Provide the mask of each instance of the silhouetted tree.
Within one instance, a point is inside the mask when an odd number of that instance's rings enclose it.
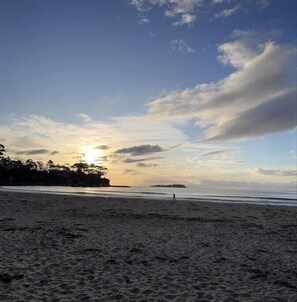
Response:
[[[25,161],[25,166],[30,170],[37,170],[38,166],[37,163],[36,163],[31,159],[29,159]]]
[[[78,162],[80,163],[76,163],[70,167],[73,169],[78,173],[82,173],[86,174],[91,175],[91,174],[101,176],[105,175],[107,168],[97,165],[93,164],[89,164],[82,162]]]
[[[39,161],[36,162],[37,168],[37,170],[40,171],[44,171],[45,169],[43,162]]]
[[[52,170],[50,169],[54,168],[54,164],[52,160],[48,160],[48,161],[46,165],[47,170]]]
[[[4,156],[3,155],[5,151],[6,153],[4,145],[0,144],[0,156]]]
[[[93,164],[89,165],[86,163],[77,163],[69,167],[69,164],[63,165],[56,164],[50,159],[45,166],[41,161],[34,162],[31,158],[25,161],[15,160],[11,160],[10,157],[4,156],[5,148],[4,146],[0,144],[0,185],[48,185],[81,186],[109,186],[109,180],[102,177],[107,169],[101,166]]]
[[[80,174],[86,172],[84,171],[88,168],[88,164],[87,163],[79,162],[80,163],[76,163],[71,166],[71,168],[75,170],[76,172]]]

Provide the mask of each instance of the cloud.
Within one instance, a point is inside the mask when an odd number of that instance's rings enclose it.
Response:
[[[141,24],[146,24],[150,22],[150,20],[144,14],[151,10],[152,5],[151,5],[150,1],[142,0],[130,0],[130,4],[134,6],[138,12],[139,22]]]
[[[269,31],[269,32],[261,30],[254,31],[252,30],[239,30],[237,29],[232,32],[231,36],[234,40],[220,45],[219,44],[218,51],[222,54],[218,56],[218,60],[224,64],[233,66],[239,68],[243,67],[252,60],[263,51],[265,44],[273,40],[277,40],[281,35],[281,31],[277,30]]]
[[[116,151],[117,154],[128,154],[133,156],[137,156],[159,152],[165,151],[160,146],[156,145],[152,145],[146,144],[148,145],[142,145],[125,148],[117,150]]]
[[[84,113],[81,113],[77,115],[82,118],[83,122],[87,123],[92,121],[92,119],[88,114]]]
[[[19,151],[15,152],[15,154],[20,155],[32,155],[47,154],[52,153],[49,150],[45,149],[36,149],[38,150],[33,150]],[[55,152],[54,150],[53,152]]]
[[[208,129],[206,133],[210,140],[237,140],[248,137],[249,138],[254,138],[294,128],[297,122],[296,102],[297,96],[296,89],[292,90],[285,93],[265,103],[238,114],[235,118],[225,121],[213,128]]]
[[[145,158],[137,159],[127,158],[123,160],[123,162],[128,163],[135,163],[147,161],[152,160],[161,159],[164,157],[148,157],[150,158]]]
[[[173,25],[177,26],[180,25],[185,25],[185,24],[189,26],[196,20],[196,16],[192,14],[182,14],[179,21],[174,22]]]
[[[211,151],[203,153],[202,155],[205,156],[215,156],[225,154],[231,151],[229,150],[214,150],[216,151]]]
[[[150,22],[151,21],[147,18],[142,16],[143,17],[140,17],[139,23],[142,24],[146,24]]]
[[[138,167],[143,168],[148,168],[155,167],[158,165],[154,164],[150,164],[142,163],[141,162],[137,164]]]
[[[108,160],[108,156],[100,156],[96,158],[97,161],[102,162],[107,162]]]
[[[296,88],[293,83],[296,49],[289,45],[279,45],[270,41],[264,43],[262,33],[258,36],[256,32],[236,30],[233,34],[233,41],[220,45],[218,49],[220,53],[219,60],[224,64],[230,65],[236,70],[225,78],[217,82],[206,84],[199,84],[193,88],[188,88],[182,91],[174,91],[153,101],[148,104],[150,116],[163,116],[170,120],[179,119],[185,120],[196,119],[196,125],[203,128],[205,140],[227,140],[250,139],[263,136],[282,131],[293,129],[296,124],[296,105],[295,101],[297,96]]]
[[[51,154],[50,155],[54,156],[55,155],[59,154],[59,151],[53,151],[49,153]]]
[[[233,167],[234,169],[234,165],[238,166],[238,164],[246,163],[241,157],[241,152],[236,149],[221,149],[223,150],[215,149],[211,150],[210,148],[206,148],[209,150],[205,152],[204,148],[198,148],[195,155],[191,156],[187,158],[187,162],[193,167],[195,166],[200,168],[204,167],[209,169],[211,167],[218,171],[220,168]],[[198,156],[197,154],[198,150]],[[200,144],[195,144],[198,145]]]
[[[135,170],[131,169],[127,169],[125,170],[124,170],[123,174],[127,174],[137,172]]]
[[[150,9],[150,6],[148,6],[149,2],[150,1],[142,0],[130,0],[131,4],[135,6],[138,11],[142,12],[146,11]]]
[[[248,11],[252,8],[261,9],[265,8],[269,4],[268,0],[256,0],[252,1],[248,0],[244,0],[240,1],[240,5],[237,5],[231,8],[226,7],[222,10],[222,5],[223,6],[235,2],[234,0],[215,0],[211,1],[197,0],[130,0],[130,4],[136,8],[141,23],[146,23],[149,21],[145,15],[149,13],[155,6],[161,9],[166,17],[174,19],[172,23],[175,26],[179,26],[186,25],[190,26],[198,19],[197,16],[207,16],[211,15],[217,18],[226,18],[239,11],[241,7],[247,11]],[[218,6],[221,10],[221,12],[216,12]]]
[[[97,146],[93,149],[103,150],[107,150],[110,148],[106,145],[100,145],[98,146]]]
[[[284,176],[297,176],[297,171],[296,169],[290,170],[284,170],[268,169],[264,169],[260,167],[256,167],[255,169],[254,167],[254,171],[259,174],[267,175]]]
[[[222,11],[219,13],[215,14],[215,18],[226,18],[231,16],[240,9],[240,5],[236,5],[235,7],[227,9],[227,8]]]
[[[142,20],[147,17],[143,16],[150,11],[155,6],[164,8],[164,16],[177,19],[179,19],[172,24],[176,26],[179,25],[191,25],[196,19],[195,11],[200,5],[202,1],[200,0],[131,0],[130,3],[135,7],[138,12],[138,15],[141,21]]]
[[[195,51],[195,50],[189,47],[187,43],[183,40],[172,40],[170,41],[171,45],[171,49],[173,50],[177,50],[181,52],[182,53],[194,53]]]
[[[215,180],[201,179],[201,187],[203,188],[207,187],[212,188],[232,188],[236,189],[240,188],[249,189],[258,189],[267,191],[269,188],[275,190],[275,189],[288,190],[293,190],[297,189],[295,184],[290,182],[284,183],[278,182],[272,183],[268,183],[249,181],[235,181]]]
[[[269,0],[258,0],[258,5],[260,9],[262,9],[268,6],[270,2]]]
[[[122,149],[122,146],[145,146],[149,140],[152,147],[146,150],[153,152],[148,154],[153,154],[161,149],[165,151],[173,145],[187,142],[187,136],[171,124],[161,119],[152,119],[146,116],[114,118],[103,123],[95,120],[90,123],[75,124],[58,122],[42,116],[32,115],[27,116],[15,116],[7,125],[0,125],[0,137],[5,137],[6,152],[8,156],[13,156],[16,151],[45,150],[49,153],[39,154],[31,154],[32,159],[38,158],[45,162],[49,160],[53,149],[57,152],[55,155],[55,162],[62,164],[68,162],[71,164],[83,159],[86,149],[97,146],[103,152],[102,156],[107,156],[101,158],[110,170],[108,177],[118,179],[117,172],[124,163],[123,160],[130,154],[116,154],[115,150]],[[27,159],[27,154],[23,153],[19,155],[22,159]],[[162,143],[162,148],[153,146],[160,146]]]

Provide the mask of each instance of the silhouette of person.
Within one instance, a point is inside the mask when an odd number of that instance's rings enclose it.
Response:
[[[173,202],[176,201],[176,197],[174,192],[173,195]]]

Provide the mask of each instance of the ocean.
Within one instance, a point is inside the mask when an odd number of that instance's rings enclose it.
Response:
[[[40,193],[60,194],[84,196],[94,196],[113,197],[154,199],[167,200],[172,200],[173,192],[175,195],[177,200],[190,200],[194,202],[205,201],[209,202],[230,203],[267,204],[272,205],[297,206],[297,191],[263,190],[224,189],[212,188],[179,188],[157,187],[142,187],[138,186],[132,187],[75,187],[53,186],[0,186],[0,191]]]

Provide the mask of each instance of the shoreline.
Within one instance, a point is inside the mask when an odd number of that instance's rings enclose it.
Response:
[[[21,198],[25,197],[29,199],[34,196],[34,199],[38,199],[44,197],[45,200],[52,199],[56,199],[64,202],[67,199],[76,202],[85,202],[89,201],[108,202],[111,206],[113,202],[114,203],[125,205],[125,202],[133,203],[142,204],[152,203],[152,205],[160,203],[169,207],[175,206],[186,207],[190,205],[201,207],[205,207],[209,206],[209,208],[216,207],[236,207],[249,208],[253,207],[261,209],[262,207],[269,209],[271,208],[279,210],[283,210],[283,208],[294,211],[297,213],[297,209],[296,205],[266,204],[262,203],[228,202],[217,200],[219,201],[212,201],[202,198],[176,199],[173,203],[172,198],[147,198],[140,196],[123,196],[115,195],[111,196],[107,194],[100,195],[84,193],[51,192],[33,191],[35,192],[14,191],[10,191],[0,190],[0,197],[4,195],[14,198],[14,197]]]
[[[8,301],[131,301],[268,301],[295,301],[297,296],[297,260],[295,255],[297,239],[297,207],[270,206],[243,204],[227,204],[203,202],[151,200],[127,198],[90,197],[46,194],[5,192],[0,191],[0,301]]]
[[[181,197],[177,198],[177,201],[182,202],[208,203],[229,204],[240,204],[253,205],[266,206],[297,207],[297,203],[291,201],[296,201],[295,199],[289,198],[264,197],[260,196],[254,197],[250,197],[237,195],[225,196],[211,196],[214,198],[206,197],[202,196],[183,198],[185,197]],[[123,196],[120,196],[121,193],[125,193],[127,192],[116,191],[108,193],[98,192],[71,192],[43,190],[9,189],[9,187],[0,187],[0,192],[14,193],[33,194],[46,194],[50,195],[73,196],[83,197],[98,198],[110,198],[114,199],[123,198],[127,199],[148,200],[172,201],[171,195],[167,195],[164,193],[146,192],[147,196],[143,195],[132,195],[131,192]],[[260,202],[265,199],[278,200],[278,202]],[[234,198],[234,197],[239,199],[241,198],[244,200],[240,201],[227,199],[225,198]],[[132,188],[130,187],[116,186],[116,188]],[[258,201],[251,201],[246,198],[254,199],[258,199]],[[143,194],[144,192],[132,192],[138,194]],[[80,188],[84,189],[87,187],[82,187]],[[99,187],[102,189],[107,187]],[[91,190],[94,187],[90,187]],[[285,202],[283,204],[281,200]]]

